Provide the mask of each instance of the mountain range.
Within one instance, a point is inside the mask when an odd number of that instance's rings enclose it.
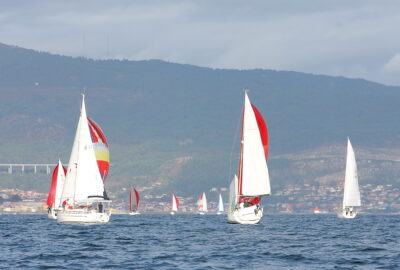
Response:
[[[366,182],[400,183],[397,178],[400,168],[398,164],[400,128],[396,120],[400,118],[400,87],[384,85],[362,79],[353,79],[286,71],[214,69],[159,61],[98,60],[63,56],[0,44],[0,163],[56,163],[59,158],[67,165],[78,118],[82,92],[86,93],[88,115],[100,125],[109,141],[112,165],[106,187],[116,192],[134,184],[146,193],[162,193],[174,191],[183,194],[193,194],[215,187],[226,187],[236,170],[239,150],[239,138],[244,89],[250,89],[249,94],[252,102],[264,116],[269,132],[269,167],[273,189],[288,183],[336,183],[343,181],[346,139],[350,137],[360,162],[360,174]],[[0,187],[34,187],[42,191],[48,190],[48,176],[23,177],[2,173],[0,177]]]

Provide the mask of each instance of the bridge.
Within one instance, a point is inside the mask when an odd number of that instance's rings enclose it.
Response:
[[[0,164],[0,172],[7,172],[8,174],[12,174],[15,172],[19,172],[23,173],[28,172],[32,172],[35,174],[39,173],[43,173],[50,174],[51,172],[51,168],[53,168],[58,164],[13,164],[9,163],[11,164]]]

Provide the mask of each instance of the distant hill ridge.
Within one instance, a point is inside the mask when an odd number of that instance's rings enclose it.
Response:
[[[8,151],[11,144],[22,145],[29,154],[11,152],[0,156],[1,161],[29,159],[51,163],[60,156],[67,162],[79,112],[80,94],[85,86],[87,90],[87,107],[89,115],[101,125],[110,143],[112,159],[116,180],[109,185],[117,185],[137,181],[144,184],[164,179],[160,191],[181,187],[185,181],[194,189],[206,188],[211,184],[226,185],[229,168],[236,170],[235,159],[230,165],[231,154],[238,151],[238,129],[243,100],[243,88],[250,88],[250,98],[264,116],[268,126],[270,138],[270,157],[301,151],[307,151],[325,146],[345,144],[346,137],[350,136],[355,147],[398,147],[400,128],[397,122],[400,117],[400,87],[387,86],[361,79],[351,79],[286,71],[213,69],[172,63],[156,60],[143,61],[97,60],[56,55],[0,44],[0,146]],[[164,166],[184,157],[189,157],[169,178],[162,176]]]

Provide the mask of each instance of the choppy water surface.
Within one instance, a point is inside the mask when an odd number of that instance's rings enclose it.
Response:
[[[43,215],[0,215],[0,268],[21,269],[400,269],[400,216],[381,216],[361,215],[353,220],[338,219],[334,216],[324,215],[277,215],[265,216],[261,225],[227,225],[225,216],[207,215],[141,215],[137,216],[113,215],[110,224],[85,226],[81,225],[61,225]]]

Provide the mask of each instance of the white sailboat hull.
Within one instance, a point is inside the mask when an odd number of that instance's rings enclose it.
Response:
[[[205,212],[199,212],[200,215],[205,215],[207,213]]]
[[[357,216],[357,212],[354,210],[350,211],[342,210],[342,211],[338,213],[338,217],[341,218],[353,219]]]
[[[175,215],[175,212],[171,211],[170,213],[171,215]]]
[[[50,208],[50,211],[48,213],[48,217],[49,219],[53,219],[56,220],[57,218],[57,211],[59,211],[53,208]]]
[[[243,208],[236,208],[233,212],[229,212],[228,215],[228,223],[235,224],[258,224],[260,221],[263,215],[263,209],[259,208],[255,205],[252,206]]]
[[[140,215],[140,213],[138,212],[129,212],[129,215]]]
[[[224,212],[217,212],[217,215],[220,215]]]
[[[85,210],[78,209],[74,210],[70,210],[62,211],[58,212],[57,218],[58,222],[63,223],[83,223],[94,224],[105,223],[109,222],[110,217],[111,213],[104,213],[106,212],[100,213],[95,210],[89,210],[91,211]]]

